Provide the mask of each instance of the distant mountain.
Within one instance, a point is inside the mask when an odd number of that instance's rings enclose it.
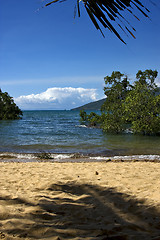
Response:
[[[106,98],[96,101],[92,102],[89,103],[76,108],[70,109],[73,110],[80,110],[78,111],[83,110],[100,110],[103,103],[105,102]],[[156,95],[159,95],[160,93],[160,87],[158,87],[158,91],[157,91]]]
[[[79,107],[71,109],[72,110],[100,110],[102,105],[105,101],[106,99],[105,98],[103,99],[89,103]]]

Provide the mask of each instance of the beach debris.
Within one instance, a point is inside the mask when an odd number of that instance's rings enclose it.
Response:
[[[75,159],[80,158],[84,157],[83,156],[83,154],[81,154],[78,152],[76,153],[74,153],[71,158]]]
[[[36,155],[38,159],[44,160],[45,158],[45,160],[52,159],[54,158],[50,155],[52,154],[47,152],[43,151],[45,152],[41,152]]]
[[[113,160],[109,158],[109,159],[106,160],[106,162],[109,162]]]
[[[4,239],[5,238],[5,234],[2,232],[0,232],[0,239]]]
[[[95,174],[98,175],[100,174],[96,171]]]

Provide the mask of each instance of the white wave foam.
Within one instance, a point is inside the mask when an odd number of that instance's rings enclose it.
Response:
[[[75,127],[86,128],[88,127],[85,125],[75,125]]]
[[[47,159],[51,161],[53,160],[57,161],[73,159],[77,158],[91,161],[105,161],[112,160],[110,161],[119,160],[130,161],[134,160],[141,161],[145,160],[152,161],[160,161],[160,155],[140,155],[122,156],[116,156],[106,157],[102,156],[90,157],[79,154],[57,154],[53,153],[55,154],[50,154],[51,159]],[[31,154],[13,153],[9,153],[5,152],[7,153],[0,153],[0,158],[3,160],[7,159],[5,160],[10,161],[10,160],[15,161],[20,161],[25,162],[30,161],[34,161],[38,160],[38,156],[35,154]]]
[[[110,160],[108,159],[113,160],[151,160],[149,161],[155,160],[159,160],[160,162],[160,155],[132,155],[130,156],[121,156],[105,157],[100,157],[102,156],[95,157],[91,157],[88,159],[93,160],[91,159],[101,161]]]
[[[32,154],[18,154],[16,155],[18,159],[36,159],[36,157]]]
[[[65,154],[58,154],[54,155],[56,154],[51,154],[51,157],[54,159],[60,160],[65,159],[71,158],[75,155],[73,154],[67,154],[69,155]]]
[[[0,153],[0,157],[1,157],[4,158],[2,157],[8,158],[6,157],[10,158],[23,159],[33,159],[37,158],[33,155],[35,154],[27,154],[13,153]]]

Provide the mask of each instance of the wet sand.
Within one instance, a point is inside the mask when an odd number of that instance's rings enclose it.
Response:
[[[25,240],[42,239],[51,240],[74,239],[78,240],[82,239],[91,240],[119,240],[123,239],[142,240],[160,240],[160,163],[146,162],[79,162],[73,163],[69,162],[65,163],[33,162],[22,163],[12,162],[0,162],[0,239],[11,240]]]

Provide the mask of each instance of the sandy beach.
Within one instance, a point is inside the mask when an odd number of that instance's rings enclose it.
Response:
[[[11,240],[22,240],[45,239],[50,240],[54,239],[58,240],[67,239],[83,239],[92,240],[96,239],[107,240],[122,240],[120,239],[145,240],[160,240],[160,163],[146,162],[82,162],[72,163],[26,162],[28,163],[4,162],[0,162],[0,239]]]

